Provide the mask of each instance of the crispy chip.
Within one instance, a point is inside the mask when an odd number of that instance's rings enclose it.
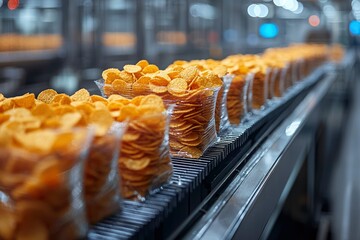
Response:
[[[151,94],[151,95],[144,96],[141,100],[140,103],[142,105],[146,105],[159,106],[163,107],[164,105],[163,100],[159,96]]]
[[[102,109],[95,109],[91,114],[89,119],[89,123],[93,124],[95,128],[95,134],[98,136],[103,136],[108,130],[112,124],[113,123],[113,119],[111,115],[108,110]]]
[[[150,64],[149,63],[147,60],[141,60],[137,63],[136,64],[136,65],[141,67],[141,69],[143,69]]]
[[[83,88],[81,89],[76,92],[70,97],[72,101],[89,101],[90,99],[90,93],[85,89]]]
[[[120,157],[120,161],[119,159],[120,164],[124,164],[128,169],[138,171],[136,170],[141,170],[145,168],[149,165],[151,160],[149,158],[133,159],[126,158],[122,157]]]
[[[111,68],[104,70],[102,73],[102,77],[105,81],[106,84],[111,84],[115,79],[119,79],[120,77],[120,70],[115,68]]]
[[[35,96],[36,95],[27,93],[28,94],[21,95],[23,96],[13,97],[12,99],[16,106],[20,107],[29,108],[33,108],[31,107],[35,106]]]
[[[126,92],[127,88],[127,84],[124,80],[118,79],[117,79],[113,81],[112,84],[113,88],[116,92],[121,93]]]
[[[131,73],[136,73],[141,71],[142,69],[142,67],[137,65],[125,65],[123,68],[126,72]]]
[[[58,94],[54,96],[52,102],[50,103],[62,105],[67,105],[71,104],[71,99],[68,95],[64,94]]]
[[[31,150],[29,151],[44,152],[48,152],[51,150],[54,143],[56,139],[56,136],[54,132],[49,130],[38,130],[36,131],[30,132],[26,134],[19,134],[15,135],[16,140],[25,148]]]
[[[184,70],[180,72],[180,77],[186,80],[187,83],[188,81],[188,83],[192,81],[198,74],[198,70],[196,66],[191,66],[184,69]]]
[[[182,78],[175,78],[177,79],[173,79],[167,86],[169,93],[174,94],[182,94],[186,92],[188,85],[186,80]]]
[[[55,90],[51,89],[46,89],[39,93],[38,97],[36,98],[39,100],[45,103],[49,103],[48,104],[52,102],[54,97],[58,94]]]
[[[65,128],[70,129],[77,125],[77,122],[78,124],[82,117],[82,115],[78,112],[70,112],[72,113],[67,113],[62,116],[60,120],[62,124],[62,127]]]
[[[157,73],[155,72],[159,71],[159,69],[156,65],[150,64],[149,65],[145,67],[142,71],[144,73]]]
[[[4,100],[5,99],[4,95],[0,93],[0,102]]]

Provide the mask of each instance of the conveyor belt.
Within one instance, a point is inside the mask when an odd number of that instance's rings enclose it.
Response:
[[[318,69],[312,74],[301,82],[289,89],[283,98],[270,101],[264,109],[251,116],[240,126],[229,130],[221,135],[219,141],[212,147],[198,160],[179,158],[173,158],[174,173],[170,183],[151,195],[143,202],[137,202],[125,200],[122,204],[122,211],[102,221],[91,228],[88,237],[90,239],[157,239],[169,237],[175,230],[183,228],[202,215],[201,210],[206,204],[210,204],[214,194],[226,181],[231,179],[231,174],[246,161],[247,157],[266,137],[296,106],[313,86],[322,79],[328,66],[324,65]]]

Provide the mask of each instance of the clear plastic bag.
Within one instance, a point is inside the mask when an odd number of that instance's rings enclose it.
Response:
[[[172,108],[167,111],[160,114],[145,115],[135,120],[129,120],[127,129],[123,136],[120,151],[119,165],[120,181],[120,189],[123,197],[129,199],[135,199],[142,200],[148,193],[157,189],[171,178],[173,170],[169,150],[169,122]]]
[[[75,239],[84,238],[87,232],[88,226],[86,218],[83,194],[83,181],[84,159],[89,150],[89,146],[92,136],[87,128],[70,131],[56,131],[57,136],[61,139],[66,139],[71,135],[75,136],[67,145],[65,148],[61,148],[48,152],[37,152],[28,150],[24,148],[3,146],[0,149],[0,239],[26,239],[30,236],[34,239]]]
[[[170,126],[169,130],[170,140],[170,152],[173,156],[193,158],[197,158],[201,157],[208,147],[212,145],[216,142],[217,138],[215,122],[215,111],[218,93],[221,87],[216,87],[214,88],[203,88],[192,90],[186,90],[183,94],[173,95],[168,92],[162,94],[158,94],[163,100],[167,107],[173,106],[173,111],[170,117]],[[130,98],[141,95],[155,94],[149,88],[148,86],[144,86],[139,89],[130,84],[120,92],[115,90],[111,85],[104,84],[104,80],[98,80],[95,82],[105,96],[109,96],[109,94],[120,94],[123,96]]]
[[[193,91],[188,91],[186,96],[175,99],[169,99],[164,101],[168,104],[173,104],[174,108],[170,122],[170,150],[172,155],[181,157],[198,158],[202,156],[206,149],[215,143],[217,138],[215,123],[215,110],[217,97],[219,88],[212,89],[204,89]]]
[[[218,135],[221,131],[222,131],[226,130],[229,126],[230,128],[230,123],[227,110],[227,98],[230,86],[232,81],[234,77],[233,75],[227,75],[222,78],[223,82],[223,85],[219,91],[217,99],[215,114],[216,131]]]
[[[250,87],[252,79],[254,75],[250,73],[246,75],[234,75],[228,92],[227,99],[227,109],[229,120],[232,125],[238,125],[245,117],[248,111],[249,107],[249,101],[251,98]]]
[[[262,108],[265,104],[267,99],[268,99],[268,94],[270,74],[271,69],[267,68],[265,72],[266,73],[260,72],[256,72],[252,81],[250,86],[252,94],[251,95],[251,110],[258,110]]]
[[[98,136],[93,139],[90,149],[88,157],[86,161],[84,179],[84,188],[87,216],[88,220],[92,225],[105,217],[110,215],[120,209],[120,199],[118,165],[119,152],[120,144],[120,140],[126,128],[127,122],[123,123],[114,123],[108,133],[103,136]]]

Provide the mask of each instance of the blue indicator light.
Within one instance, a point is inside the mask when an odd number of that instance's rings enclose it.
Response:
[[[278,35],[279,31],[278,26],[276,24],[272,23],[264,23],[260,25],[259,29],[259,33],[261,37],[271,39],[269,38],[274,38]]]
[[[352,20],[349,24],[349,30],[352,35],[360,35],[360,21]]]

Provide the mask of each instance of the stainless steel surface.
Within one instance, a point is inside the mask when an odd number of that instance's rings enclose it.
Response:
[[[304,125],[314,109],[324,96],[327,91],[334,80],[334,74],[328,74],[326,78],[317,85],[299,105],[295,110],[269,137],[253,156],[211,208],[203,217],[188,233],[185,237],[187,239],[227,239],[231,238],[242,239],[256,239],[260,238],[272,215],[278,213],[281,206],[290,188],[309,149],[311,132],[304,130]]]

